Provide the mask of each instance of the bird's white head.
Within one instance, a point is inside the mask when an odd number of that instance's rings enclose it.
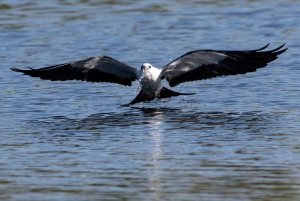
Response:
[[[141,68],[144,72],[145,70],[148,71],[152,68],[154,67],[149,63],[145,63],[141,65]]]
[[[149,78],[153,80],[157,80],[157,78],[158,78],[161,71],[161,69],[156,68],[152,65],[148,63],[143,63],[145,64],[141,65],[141,76],[144,76]]]

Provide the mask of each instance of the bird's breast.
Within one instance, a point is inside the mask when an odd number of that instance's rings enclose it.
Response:
[[[147,76],[143,76],[140,80],[140,86],[143,91],[151,92],[154,93],[159,89],[161,85],[161,81],[159,80],[153,80],[152,78]]]

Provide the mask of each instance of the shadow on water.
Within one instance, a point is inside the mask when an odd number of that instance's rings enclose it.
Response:
[[[171,126],[162,129],[172,130],[183,129],[195,131],[195,130],[204,130],[220,126],[224,129],[235,130],[251,129],[262,130],[268,125],[267,122],[270,117],[270,114],[264,114],[258,111],[240,113],[230,112],[220,112],[216,111],[210,112],[203,112],[183,111],[182,109],[172,108],[157,108],[131,107],[129,110],[120,112],[104,113],[100,113],[92,114],[84,118],[70,118],[63,116],[55,116],[37,120],[29,120],[30,124],[40,124],[44,128],[46,127],[51,130],[94,130],[98,128],[102,130],[103,129],[113,127],[125,127],[146,125],[150,125],[156,122],[157,123],[165,124]]]

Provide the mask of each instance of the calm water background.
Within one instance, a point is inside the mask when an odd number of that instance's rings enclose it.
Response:
[[[300,200],[300,70],[299,66],[300,28],[300,2],[295,0],[261,1],[223,1],[219,0],[195,1],[125,1],[60,0],[46,1],[20,0],[2,0],[0,4],[0,194],[0,200],[177,200],[281,200]],[[131,100],[136,92],[137,84],[130,88],[107,83],[59,82],[43,81],[12,72],[8,67],[40,67],[105,54],[137,67],[147,61],[159,67],[188,51],[196,49],[247,49],[258,48],[270,42],[273,48],[286,41],[289,50],[268,67],[251,74],[220,78],[183,84],[175,88],[182,92],[198,92],[192,97],[178,97],[160,102],[139,104],[134,107],[119,107]]]

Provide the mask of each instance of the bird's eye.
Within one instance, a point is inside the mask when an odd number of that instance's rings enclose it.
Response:
[[[149,66],[149,70],[151,68],[150,64]]]

